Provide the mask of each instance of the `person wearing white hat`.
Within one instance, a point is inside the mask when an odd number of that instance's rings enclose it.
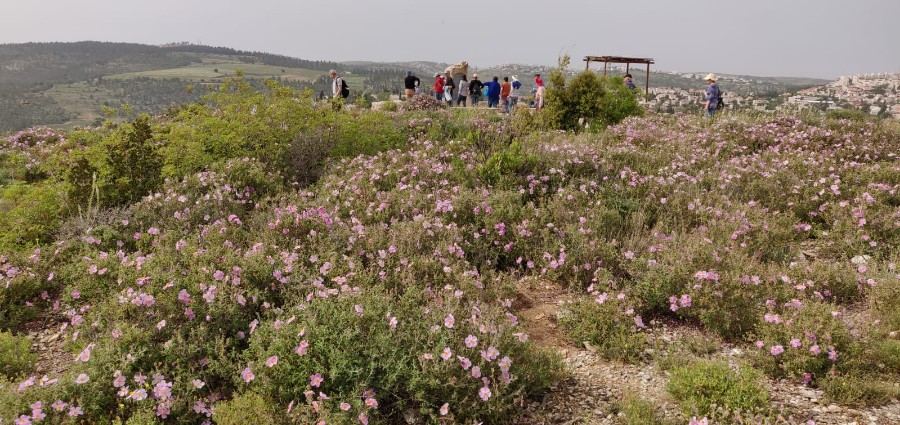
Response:
[[[716,111],[720,94],[719,88],[716,83],[717,77],[712,72],[706,75],[705,79],[708,84],[708,87],[706,93],[706,103],[705,107],[707,116],[713,116]]]
[[[469,87],[470,103],[473,106],[477,106],[480,99],[482,95],[482,89],[485,87],[481,80],[478,79],[478,75],[479,74],[475,73],[472,75],[472,79],[469,83]]]

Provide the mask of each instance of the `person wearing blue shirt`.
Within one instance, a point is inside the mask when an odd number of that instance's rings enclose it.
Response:
[[[629,89],[634,90],[636,89],[636,86],[634,82],[633,83],[633,78],[631,74],[630,73],[626,73],[624,77],[624,83]]]
[[[485,83],[485,85],[487,88],[488,108],[499,107],[499,102],[501,87],[500,83],[498,81],[498,77],[494,76],[491,82]]]
[[[720,94],[718,85],[716,83],[716,77],[714,73],[709,73],[705,78],[706,82],[708,83],[708,87],[706,93],[706,112],[707,116],[713,116],[716,111],[718,103],[718,99]]]

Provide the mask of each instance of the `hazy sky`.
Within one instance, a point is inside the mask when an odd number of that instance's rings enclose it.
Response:
[[[510,0],[506,1],[358,0],[0,0],[4,18],[0,28],[0,43],[91,40],[160,44],[182,41],[272,53],[313,60],[430,61],[453,63],[464,60],[477,67],[511,63],[553,65],[560,53],[569,53],[577,67],[585,55],[608,55],[655,58],[655,69],[669,71],[735,73],[763,76],[807,76],[828,78],[866,72],[900,72],[900,0],[754,0],[738,1],[654,0],[607,1],[597,0]]]

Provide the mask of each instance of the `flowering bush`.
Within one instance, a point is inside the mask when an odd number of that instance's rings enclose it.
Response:
[[[423,95],[418,95],[405,102],[401,105],[400,109],[406,111],[429,111],[438,110],[446,107],[445,103],[437,100],[433,96]]]
[[[802,377],[807,383],[831,371],[840,369],[854,354],[855,349],[850,331],[841,319],[842,313],[840,308],[830,304],[818,302],[805,302],[795,299],[782,305],[770,302],[768,311],[764,317],[764,323],[758,327],[755,345],[758,351],[756,358],[757,365],[772,374]]]
[[[810,122],[788,117],[730,117],[711,122],[684,116],[631,117],[599,134],[528,133],[531,124],[441,110],[389,114],[321,109],[276,84],[260,94],[231,83],[206,104],[183,108],[173,117],[150,121],[152,147],[164,158],[159,174],[168,178],[129,205],[77,215],[65,202],[25,203],[41,192],[43,199],[92,173],[51,173],[47,165],[71,156],[79,166],[104,164],[97,150],[104,139],[135,126],[80,131],[48,147],[39,182],[28,182],[17,167],[3,205],[5,222],[0,269],[0,328],[20,329],[24,321],[41,316],[62,336],[73,361],[62,374],[29,374],[0,388],[2,418],[71,418],[92,422],[164,420],[181,423],[214,422],[218,405],[235,421],[247,410],[300,422],[510,422],[527,399],[548,389],[560,364],[530,341],[512,306],[517,283],[526,277],[548,280],[590,297],[570,304],[562,321],[576,342],[587,340],[606,356],[634,360],[642,353],[648,317],[701,325],[738,345],[750,336],[760,367],[775,376],[821,379],[826,374],[893,373],[891,332],[896,332],[897,231],[896,128],[868,122]],[[297,150],[320,139],[328,143],[315,171],[299,182]],[[733,399],[755,405],[766,397],[749,387]],[[737,382],[719,367],[715,389]],[[862,309],[866,316],[854,322],[844,317]],[[23,239],[17,229],[32,229],[34,235]],[[686,383],[701,375],[686,371]]]

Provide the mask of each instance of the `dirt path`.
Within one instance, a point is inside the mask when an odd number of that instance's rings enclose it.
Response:
[[[565,378],[555,385],[542,401],[532,403],[517,423],[542,425],[607,424],[626,423],[617,411],[617,404],[631,395],[650,403],[664,419],[662,423],[683,424],[689,419],[683,416],[666,391],[667,374],[649,360],[635,365],[606,361],[585,346],[576,346],[567,339],[557,322],[560,309],[573,296],[554,282],[528,279],[519,283],[514,307],[531,339],[540,345],[556,351],[561,355],[567,372]],[[821,391],[788,381],[766,380],[771,394],[771,409],[781,413],[767,423],[795,424],[894,425],[900,424],[900,402],[876,408],[855,409],[829,404]],[[685,340],[703,341],[708,338],[695,328],[651,322],[651,347],[648,358],[653,358],[654,349],[676,345]],[[744,355],[741,349],[731,345],[716,343],[710,344],[708,356],[725,359],[735,364],[741,361]]]

